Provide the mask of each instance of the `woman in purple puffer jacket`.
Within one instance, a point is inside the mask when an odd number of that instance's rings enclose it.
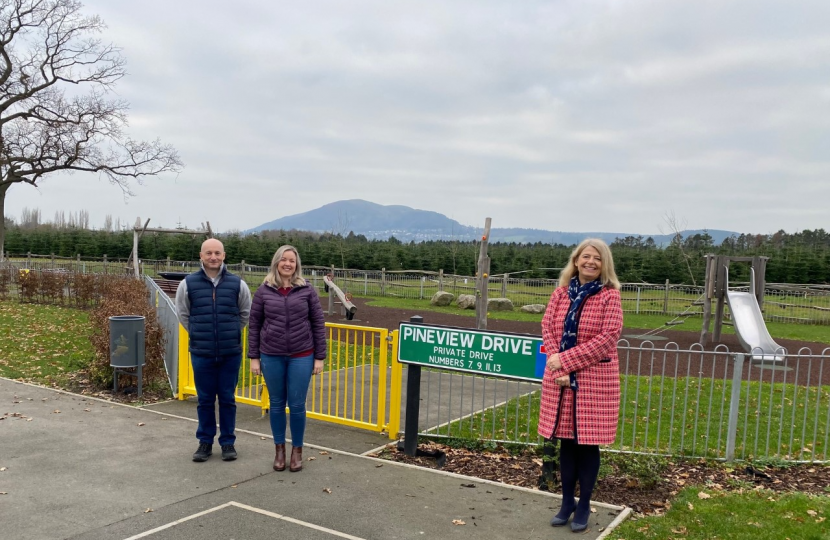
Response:
[[[294,246],[284,245],[276,251],[266,278],[254,295],[249,324],[248,349],[251,370],[254,375],[262,374],[270,396],[270,422],[276,448],[273,469],[282,472],[286,467],[286,403],[290,410],[290,424],[292,443],[289,470],[296,473],[302,469],[302,450],[306,419],[305,403],[311,376],[322,372],[327,348],[324,316],[316,290],[302,277],[300,257]]]

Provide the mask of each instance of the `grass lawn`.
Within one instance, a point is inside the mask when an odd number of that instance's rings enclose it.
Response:
[[[659,379],[644,376],[622,375],[623,399],[616,442],[609,447],[618,450],[717,458],[725,458],[729,403],[731,399],[731,382],[687,377]],[[761,456],[787,456],[800,460],[830,460],[828,444],[828,420],[830,413],[830,387],[802,387],[791,384],[756,382],[742,384],[736,438],[736,457],[743,459]],[[441,426],[429,432],[438,435],[470,440],[485,439],[531,443],[540,442],[536,433],[539,418],[540,394],[536,391]]]
[[[4,301],[0,303],[0,376],[41,384],[62,383],[68,373],[83,367],[93,358],[94,352],[88,337],[91,331],[87,313],[79,309]]]
[[[689,487],[680,492],[665,516],[654,516],[626,521],[607,538],[618,540],[662,539],[681,538],[685,540],[706,540],[716,538],[739,540],[824,540],[829,539],[830,497],[809,495],[801,493],[782,494],[763,490],[750,490],[743,492],[724,492],[706,487]]]

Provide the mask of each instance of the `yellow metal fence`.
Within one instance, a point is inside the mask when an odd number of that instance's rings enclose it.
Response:
[[[390,439],[397,439],[400,429],[402,369],[396,358],[398,332],[385,329],[333,323],[326,323],[328,354],[323,373],[312,377],[306,407],[308,417],[315,419],[387,434]],[[265,412],[269,407],[268,391],[261,376],[252,375],[247,354],[247,327],[243,334],[243,358],[236,394],[236,402],[257,406]],[[196,394],[188,347],[189,343],[187,331],[180,324],[179,335],[178,396],[181,401]]]

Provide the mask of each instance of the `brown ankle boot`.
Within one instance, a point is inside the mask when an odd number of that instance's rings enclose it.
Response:
[[[276,471],[284,471],[286,467],[285,452],[285,443],[281,444],[275,444],[276,449],[274,463],[272,468]]]
[[[302,447],[292,447],[290,459],[289,472],[297,472],[301,471],[303,466],[302,451]]]

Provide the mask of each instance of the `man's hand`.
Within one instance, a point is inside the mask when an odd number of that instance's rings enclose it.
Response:
[[[261,364],[260,359],[256,358],[258,359],[250,359],[250,369],[252,374],[256,376],[262,375],[261,374]]]
[[[314,365],[312,373],[314,375],[321,373],[323,371],[323,367],[324,361],[321,359],[315,359],[314,361]]]

